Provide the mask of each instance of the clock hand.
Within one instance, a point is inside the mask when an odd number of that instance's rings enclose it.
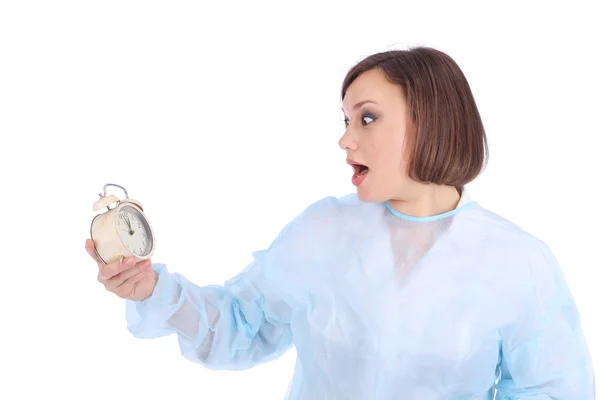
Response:
[[[129,220],[128,216],[124,215],[122,215],[122,218],[125,222],[128,228],[128,230],[123,230],[126,231],[131,235],[135,234],[131,227],[131,224]]]
[[[127,222],[129,229],[129,230],[130,235],[132,235],[136,232],[132,229],[131,225],[131,222],[129,218],[129,216],[127,216]]]

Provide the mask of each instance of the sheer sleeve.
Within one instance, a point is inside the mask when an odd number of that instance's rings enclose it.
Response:
[[[278,357],[292,346],[292,336],[289,321],[292,312],[289,305],[277,297],[261,277],[257,261],[253,261],[247,269],[223,286],[209,286],[201,287],[189,281],[183,276],[176,273],[170,274],[164,264],[156,264],[152,267],[157,271],[159,279],[153,296],[141,302],[127,301],[127,318],[129,331],[135,336],[141,338],[154,338],[175,333],[183,356],[192,361],[200,363],[212,369],[244,369]]]
[[[176,333],[182,355],[191,361],[200,363],[209,368],[235,370],[246,369],[279,357],[293,345],[293,336],[290,324],[294,314],[303,303],[297,300],[299,292],[296,277],[307,277],[319,242],[314,230],[319,220],[313,212],[323,208],[317,203],[290,222],[267,249],[254,253],[253,261],[241,272],[223,285],[197,286],[178,273],[169,273],[165,264],[154,264],[153,268],[158,274],[158,281],[152,296],[141,302],[127,300],[127,325],[130,332],[137,338],[155,338]]]
[[[587,344],[581,329],[578,311],[559,265],[548,247],[543,244],[536,249],[527,266],[532,278],[532,289],[520,304],[519,318],[514,325],[504,328],[502,335],[501,378],[497,386],[497,400],[517,400],[522,399],[551,400],[595,400],[595,388],[593,367]]]

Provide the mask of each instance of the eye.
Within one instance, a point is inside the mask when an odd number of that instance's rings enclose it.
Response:
[[[371,114],[363,114],[361,118],[362,124],[364,126],[368,125],[377,119],[376,118],[376,117]],[[346,128],[347,128],[349,124],[349,120],[346,116],[343,121]]]
[[[367,125],[374,121],[375,121],[376,118],[373,115],[369,114],[364,114],[362,117],[363,125]],[[366,122],[364,121],[369,119],[373,120],[369,122],[364,123]]]

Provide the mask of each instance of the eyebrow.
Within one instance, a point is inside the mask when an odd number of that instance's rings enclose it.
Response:
[[[367,100],[369,99],[365,100],[364,100],[357,103],[352,107],[353,110],[357,110],[358,109],[365,104],[370,103],[378,105],[378,103],[372,100]],[[343,106],[342,108],[342,112],[345,113],[343,109]]]

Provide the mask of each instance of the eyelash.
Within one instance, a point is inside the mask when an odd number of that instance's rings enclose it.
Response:
[[[367,113],[366,113],[361,116],[361,120],[365,120],[363,119],[368,118],[372,119],[372,121],[368,123],[363,123],[363,127],[364,126],[368,125],[374,122],[377,118],[371,114]],[[348,127],[349,123],[349,119],[348,118],[344,118],[344,123],[345,127]]]

